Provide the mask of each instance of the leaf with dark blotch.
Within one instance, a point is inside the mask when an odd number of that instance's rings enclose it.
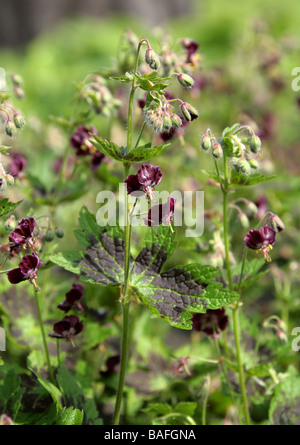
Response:
[[[105,233],[100,234],[100,242],[94,237],[90,236],[90,245],[79,264],[80,269],[83,277],[88,276],[93,281],[98,284],[107,285],[119,285],[123,282],[125,257],[124,248],[124,241],[117,237],[112,238],[104,232]]]
[[[155,276],[151,279],[144,276],[144,280],[139,282],[135,290],[143,303],[148,309],[166,320],[173,326],[184,329],[191,329],[192,325],[191,320],[193,312],[205,313],[207,309],[218,309],[236,300],[238,295],[223,288],[221,283],[214,282],[210,283],[217,270],[213,273],[213,268],[204,266],[205,270],[200,270],[204,267],[196,264],[181,268],[176,268]]]

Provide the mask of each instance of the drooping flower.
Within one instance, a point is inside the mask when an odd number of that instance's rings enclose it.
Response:
[[[66,339],[68,341],[73,339],[75,335],[78,335],[83,329],[83,322],[79,320],[78,316],[73,315],[69,315],[71,316],[65,316],[62,320],[58,322],[53,325],[53,333],[49,334],[50,338],[51,337],[62,339]]]
[[[70,290],[65,294],[66,298],[63,302],[58,305],[57,307],[62,310],[66,313],[73,308],[77,308],[83,313],[84,311],[81,302],[83,296],[84,290],[83,286],[79,284],[73,282],[72,286],[71,290]]]
[[[209,309],[204,313],[199,313],[193,314],[192,321],[194,330],[199,332],[203,332],[213,338],[220,336],[220,332],[225,330],[228,324],[229,320],[224,308],[220,308],[215,310]]]
[[[13,251],[31,242],[32,239],[35,226],[35,219],[31,217],[27,218],[24,218],[20,220],[18,226],[14,231],[9,234],[9,239],[11,251]]]
[[[71,145],[76,151],[76,156],[80,157],[85,156],[91,156],[91,167],[92,171],[96,171],[104,159],[105,155],[99,151],[97,149],[90,141],[91,137],[90,133],[95,134],[97,137],[99,134],[94,125],[89,128],[83,125],[79,125],[76,130],[76,132],[72,135],[70,139]]]
[[[9,281],[13,284],[17,284],[23,281],[28,280],[34,284],[35,284],[35,279],[37,278],[37,274],[38,270],[42,264],[37,255],[33,254],[34,255],[25,255],[19,264],[19,267],[11,270],[7,272],[7,276]]]
[[[160,183],[162,177],[162,173],[159,166],[155,166],[148,164],[142,164],[141,168],[138,170],[136,175],[130,175],[126,178],[125,182],[127,187],[128,194],[132,194],[136,197],[140,197],[144,192],[150,200],[153,199],[153,188]]]
[[[106,369],[105,371],[101,371],[100,373],[102,377],[108,377],[112,375],[116,372],[120,362],[120,354],[119,354],[112,356],[108,357],[108,358],[105,363]]]
[[[246,246],[251,249],[256,250],[263,253],[266,261],[271,261],[271,260],[268,254],[275,242],[276,232],[272,228],[266,225],[257,230],[252,229],[249,231],[244,239]]]
[[[152,206],[148,212],[148,217],[144,219],[146,225],[152,227],[150,226],[169,225],[173,221],[175,204],[176,200],[170,196],[166,203]]]
[[[14,155],[12,160],[10,163],[9,168],[11,175],[15,178],[19,178],[23,172],[26,166],[26,162],[25,158],[21,155],[19,154],[15,154],[17,155]]]

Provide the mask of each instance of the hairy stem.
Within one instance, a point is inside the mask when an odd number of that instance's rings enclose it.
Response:
[[[51,381],[55,386],[56,384],[52,368],[50,361],[49,351],[48,348],[44,329],[42,317],[39,302],[38,293],[39,292],[35,291],[34,296],[35,296],[35,300],[37,311],[40,328],[41,333],[44,347],[44,350],[46,358],[48,370]]]
[[[224,154],[224,176],[223,199],[223,231],[225,251],[225,256],[229,288],[232,292],[233,288],[232,273],[230,259],[229,239],[228,228],[228,220],[227,216],[228,208],[228,194],[229,188],[228,173],[227,158]],[[240,386],[241,390],[244,412],[245,419],[247,424],[250,425],[251,423],[248,407],[248,405],[243,367],[241,355],[240,341],[239,328],[239,316],[238,318],[239,304],[233,310],[233,315],[234,333],[236,349],[236,356],[238,368]]]

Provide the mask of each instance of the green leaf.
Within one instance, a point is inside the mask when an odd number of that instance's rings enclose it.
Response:
[[[222,147],[223,151],[226,156],[230,157],[234,156],[235,153],[234,144],[230,137],[223,137],[221,145],[222,145]]]
[[[215,181],[215,182],[220,183],[220,180],[218,174],[215,172],[209,172],[205,170],[201,170],[201,172],[205,174],[207,176]],[[221,179],[223,178],[221,175]]]
[[[94,135],[90,135],[96,140],[89,140],[93,145],[104,154],[109,157],[115,160],[128,163],[134,163],[143,162],[150,159],[154,158],[168,147],[171,145],[169,144],[163,144],[158,146],[152,147],[150,143],[138,147],[127,153],[125,147],[119,147],[114,143],[112,142]]]
[[[110,76],[109,78],[118,82],[123,83],[127,83],[132,81],[133,79],[133,74],[126,72],[125,75],[121,76]]]
[[[0,147],[0,154],[3,155],[9,155],[9,151],[7,150],[11,150],[9,149],[13,148],[8,146],[2,145]]]
[[[8,198],[3,198],[1,199],[0,200],[0,217],[4,216],[16,209],[22,202],[22,200],[15,203],[11,202],[10,202]]]
[[[68,407],[70,408],[63,408],[63,410],[59,412],[59,414],[55,423],[57,425],[82,425],[83,419],[83,411],[82,411],[78,409],[74,409],[73,407]]]
[[[268,181],[273,179],[277,176],[271,176],[267,177],[259,173],[257,173],[246,175],[236,171],[235,169],[232,169],[231,174],[231,185],[236,186],[249,186]]]
[[[9,416],[14,420],[17,414],[20,407],[21,401],[23,395],[25,390],[20,387],[21,381],[19,376],[18,376],[13,368],[10,368],[7,373],[0,388],[0,412],[5,413]]]
[[[193,416],[197,407],[197,403],[195,402],[179,402],[173,409],[174,412],[183,414],[187,416]]]
[[[235,123],[232,127],[226,127],[223,132],[222,135],[224,137],[235,132],[239,127],[240,125],[239,123]]]
[[[172,408],[169,404],[165,403],[149,403],[146,409],[145,407],[142,411],[157,415],[164,415],[172,413]]]
[[[59,412],[62,408],[60,400],[61,398],[61,393],[59,389],[50,382],[44,378],[39,374],[33,370],[34,369],[29,368],[35,375],[40,384],[45,388],[52,398]]]

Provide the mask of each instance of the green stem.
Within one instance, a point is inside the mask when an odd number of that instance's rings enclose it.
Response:
[[[224,176],[223,199],[223,231],[225,251],[225,255],[229,289],[233,292],[233,286],[231,266],[230,259],[229,238],[228,233],[228,220],[227,216],[228,208],[228,196],[229,186],[228,175],[227,158],[224,154]],[[244,374],[241,355],[240,341],[239,328],[239,321],[238,314],[239,306],[237,305],[233,310],[234,338],[235,336],[236,354],[239,377],[241,391],[244,410],[244,414],[247,424],[250,425],[251,423],[248,407],[248,404],[246,391]]]
[[[57,337],[57,360],[58,366],[59,368],[61,363],[60,360],[60,347],[59,340]]]
[[[35,300],[37,311],[40,328],[41,333],[44,347],[44,350],[46,358],[48,369],[49,375],[52,383],[56,386],[56,384],[50,360],[49,352],[46,340],[42,317],[40,308],[38,296],[38,292],[36,290],[34,294],[35,296]]]
[[[119,425],[120,414],[123,396],[124,383],[127,363],[128,349],[129,329],[129,314],[130,302],[122,302],[122,311],[123,315],[122,320],[122,331],[121,352],[121,356],[120,369],[116,400],[115,407],[113,425]]]

